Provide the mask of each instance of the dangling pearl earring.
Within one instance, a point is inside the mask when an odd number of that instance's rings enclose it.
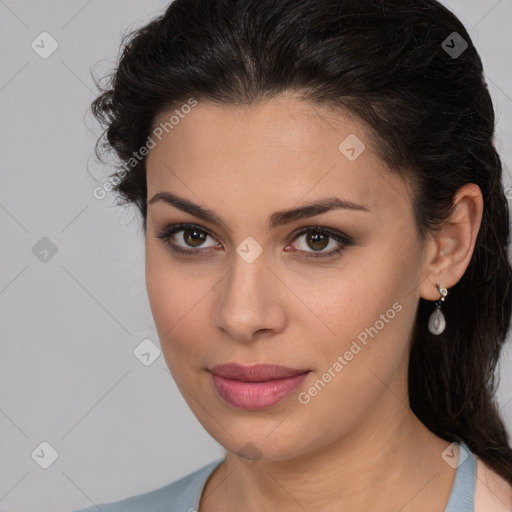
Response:
[[[437,283],[437,287],[440,294],[440,298],[436,302],[434,311],[431,315],[429,320],[428,327],[429,331],[434,335],[438,335],[442,333],[445,329],[446,325],[446,321],[444,316],[441,310],[441,304],[445,299],[448,293],[447,289]]]

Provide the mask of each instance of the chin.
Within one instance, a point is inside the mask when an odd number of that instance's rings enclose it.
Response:
[[[198,418],[205,430],[227,451],[240,456],[242,460],[254,463],[259,460],[285,461],[298,456],[308,451],[305,445],[307,430],[301,431],[300,427],[289,418],[284,420],[290,412],[285,412],[273,417],[255,417],[233,418],[228,415],[216,416],[216,422],[209,416],[205,416],[203,410]]]

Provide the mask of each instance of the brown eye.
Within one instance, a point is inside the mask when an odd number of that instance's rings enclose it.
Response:
[[[176,224],[167,226],[162,232],[155,236],[160,239],[174,252],[188,256],[200,256],[206,253],[210,253],[212,248],[221,247],[208,230],[204,229],[199,226],[188,224]],[[309,227],[303,229],[295,236],[294,241],[304,237],[304,242],[303,247],[295,251],[302,254],[303,258],[326,258],[333,257],[340,254],[348,247],[354,245],[353,238],[329,228]],[[214,244],[207,246],[203,246],[208,237],[212,238]],[[325,251],[331,246],[331,250]]]
[[[306,242],[312,249],[317,250],[321,250],[328,246],[329,236],[318,232],[312,231],[306,234]]]
[[[337,256],[348,247],[354,244],[353,240],[348,236],[338,232],[325,228],[321,228],[317,227],[313,228],[309,227],[304,229],[296,235],[294,241],[304,237],[304,243],[299,245],[299,252],[304,253],[303,257],[308,258],[327,258]],[[325,251],[330,245],[332,250]]]
[[[160,239],[174,252],[190,256],[195,256],[208,251],[213,247],[218,246],[218,242],[214,241],[213,245],[207,246],[203,245],[208,237],[213,238],[211,234],[206,230],[194,225],[186,224],[169,225],[161,232],[156,237]]]
[[[192,247],[199,247],[205,240],[209,235],[195,228],[191,229],[187,229],[181,231],[183,232],[182,238],[186,244]]]

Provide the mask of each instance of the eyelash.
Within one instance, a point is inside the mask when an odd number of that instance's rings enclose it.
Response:
[[[299,251],[308,255],[302,256],[307,259],[313,259],[332,258],[342,253],[348,247],[354,245],[354,241],[351,237],[328,228],[324,228],[317,226],[311,226],[302,229],[294,235],[293,242],[302,235],[313,232],[328,236],[342,245],[338,248],[327,252]],[[190,257],[198,256],[202,253],[207,252],[212,248],[195,249],[187,250],[180,247],[172,240],[173,235],[180,231],[186,231],[195,229],[214,238],[210,231],[198,225],[187,223],[189,224],[172,224],[165,227],[157,236],[164,244],[170,248],[172,252],[181,254]]]

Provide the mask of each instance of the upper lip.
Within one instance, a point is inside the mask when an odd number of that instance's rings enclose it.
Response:
[[[281,365],[271,364],[259,364],[247,366],[241,365],[236,362],[217,365],[210,369],[210,372],[221,377],[243,381],[249,381],[258,382],[293,377],[308,372],[308,369],[293,369]]]

